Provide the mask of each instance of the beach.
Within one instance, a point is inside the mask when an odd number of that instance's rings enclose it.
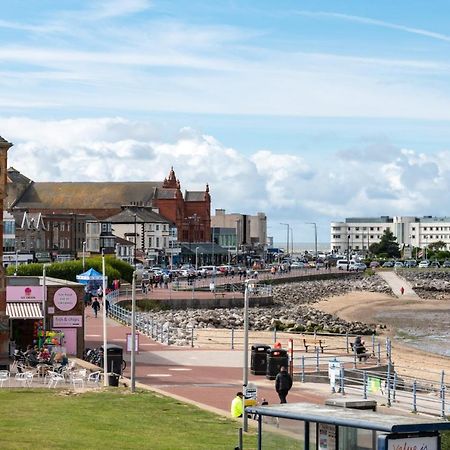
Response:
[[[445,300],[420,300],[398,299],[384,294],[367,292],[352,292],[344,295],[332,297],[314,304],[315,308],[327,313],[334,314],[348,321],[358,320],[367,323],[383,324],[387,327],[379,331],[380,335],[392,338],[392,354],[397,373],[425,379],[439,380],[442,370],[449,374],[450,368],[450,354],[448,342],[450,314],[450,303]]]

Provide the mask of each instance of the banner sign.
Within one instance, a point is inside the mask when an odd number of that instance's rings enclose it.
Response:
[[[6,286],[6,298],[7,302],[42,302],[44,298],[44,290],[43,286]]]

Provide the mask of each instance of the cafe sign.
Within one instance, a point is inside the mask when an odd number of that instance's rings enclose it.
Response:
[[[59,310],[64,311],[69,311],[73,309],[77,304],[77,295],[74,290],[70,288],[65,287],[57,290],[54,295],[54,304]]]
[[[6,298],[7,302],[39,302],[43,301],[44,297],[44,290],[43,286],[6,286]]]
[[[73,328],[82,327],[82,318],[81,314],[76,316],[53,316],[53,328]]]

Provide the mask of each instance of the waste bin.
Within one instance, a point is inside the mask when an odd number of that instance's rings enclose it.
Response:
[[[108,376],[108,385],[114,387],[118,387],[119,385],[119,375],[114,373],[109,373]]]
[[[107,371],[114,374],[122,375],[123,359],[123,351],[122,347],[112,344],[106,344],[107,356]],[[103,346],[101,346],[99,350],[103,351]],[[103,357],[101,363],[103,368]]]
[[[289,360],[287,350],[275,348],[271,348],[267,353],[267,363],[266,378],[271,379],[271,380],[275,379],[280,370],[282,366],[288,367]]]
[[[270,351],[270,346],[265,344],[254,344],[251,348],[251,373],[255,375],[265,375],[267,368],[267,353],[269,349]]]

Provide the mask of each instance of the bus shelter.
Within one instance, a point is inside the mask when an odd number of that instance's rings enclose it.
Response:
[[[450,422],[429,418],[413,416],[409,414],[404,416],[387,414],[379,412],[305,403],[292,403],[279,405],[247,407],[246,411],[254,416],[258,422],[258,449],[269,450],[282,448],[286,450],[294,449],[313,450],[391,450],[404,449],[441,450],[440,431],[450,430]]]

